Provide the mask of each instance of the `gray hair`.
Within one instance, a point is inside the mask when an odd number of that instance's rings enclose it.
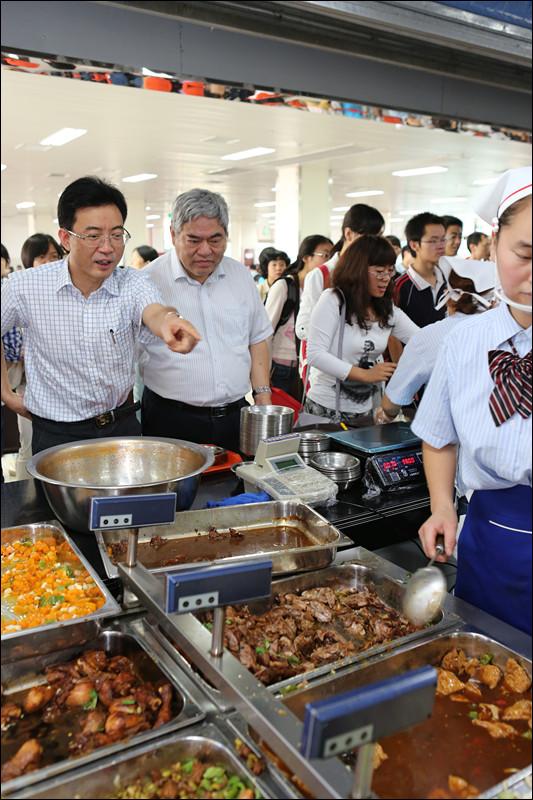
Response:
[[[171,226],[175,233],[179,233],[184,224],[202,216],[211,219],[218,219],[226,234],[228,233],[229,215],[227,203],[221,195],[204,189],[196,188],[178,195],[173,204],[171,218]]]

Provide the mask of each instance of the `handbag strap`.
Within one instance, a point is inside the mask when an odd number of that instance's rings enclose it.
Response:
[[[345,298],[342,290],[337,289],[341,296],[339,312],[340,317],[339,322],[340,327],[339,330],[338,345],[337,356],[339,360],[342,360],[342,354],[346,316],[346,307]],[[340,381],[337,377],[335,387],[335,413],[334,422],[340,422],[342,417],[340,410]]]

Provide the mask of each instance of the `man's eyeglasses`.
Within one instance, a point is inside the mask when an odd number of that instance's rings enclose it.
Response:
[[[130,240],[131,236],[127,230],[125,229],[114,231],[109,234],[99,234],[95,233],[85,234],[79,234],[69,230],[65,229],[68,234],[78,239],[87,247],[94,247],[94,248],[103,246],[108,239],[112,248],[124,246]]]
[[[445,241],[463,240],[462,239],[462,234],[456,233],[451,233],[453,234],[449,234],[445,237]]]
[[[448,240],[446,236],[442,238],[438,238],[440,239],[435,238],[427,240],[420,240],[420,243],[429,244],[430,246],[445,245]]]
[[[379,279],[386,279],[384,278],[390,279],[395,273],[395,268],[393,267],[387,268],[383,268],[369,267],[369,272],[375,277]]]

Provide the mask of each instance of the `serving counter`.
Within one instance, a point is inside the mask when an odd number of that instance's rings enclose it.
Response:
[[[233,644],[220,659],[212,654],[209,624],[191,614],[166,614],[162,577],[120,564],[117,578],[108,578],[94,535],[67,532],[115,597],[121,600],[123,583],[139,597],[141,605],[101,622],[99,638],[85,646],[106,651],[106,658],[130,653],[123,641],[135,641],[174,688],[175,715],[159,728],[151,721],[153,730],[138,731],[123,744],[106,741],[75,758],[5,781],[2,794],[13,797],[118,797],[118,779],[128,780],[146,773],[170,776],[176,762],[196,771],[198,758],[205,766],[201,786],[206,793],[219,778],[238,788],[225,796],[286,798],[307,796],[339,798],[352,797],[352,773],[338,758],[305,758],[299,753],[303,734],[302,717],[307,702],[344,692],[425,664],[437,666],[448,649],[462,646],[469,656],[485,658],[489,650],[502,675],[511,656],[531,674],[531,638],[448,594],[443,614],[424,630],[401,629],[374,643],[365,643],[360,653],[348,636],[337,636],[349,649],[312,670],[309,665],[294,666],[292,677],[279,681],[267,679],[258,656],[245,663]],[[369,603],[375,608],[401,608],[401,597],[408,573],[399,565],[383,559],[378,550],[394,554],[394,543],[412,538],[427,514],[428,496],[423,487],[369,503],[353,488],[335,504],[317,511],[357,544],[336,553],[333,565],[275,582],[270,604],[283,595],[294,599],[330,586],[336,591],[336,614],[345,597],[356,597],[355,607]],[[32,480],[2,485],[1,528],[55,519],[39,485]],[[26,690],[34,673],[79,655],[79,645],[41,658],[6,664],[4,681],[14,683],[7,693]],[[203,478],[193,508],[204,508],[207,500],[220,500],[241,491],[239,480],[227,475]],[[531,797],[530,766],[509,776],[512,792],[505,797]],[[323,636],[341,624],[326,615],[316,635]],[[496,797],[509,786],[498,785],[476,796]],[[271,645],[264,640],[254,653],[264,653]],[[264,753],[270,754],[262,768],[257,766]],[[289,664],[298,665],[302,657],[292,656]],[[320,601],[314,613],[328,611]],[[386,628],[394,617],[382,617]],[[460,795],[443,793],[433,796],[452,797]]]

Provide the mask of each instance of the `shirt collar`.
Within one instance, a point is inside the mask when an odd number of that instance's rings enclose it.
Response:
[[[68,265],[68,254],[63,260],[55,263],[60,265],[58,272],[56,284],[56,292],[58,292],[64,287],[69,285],[76,289],[72,281]],[[108,277],[96,291],[104,289],[110,294],[115,295],[119,295],[119,286],[117,274],[116,274],[118,267],[116,267],[112,274]]]
[[[423,290],[429,288],[433,289],[434,287],[425,279],[411,266],[408,266],[407,272],[412,281],[419,290]],[[435,265],[436,287],[437,291],[444,282],[444,277],[439,267]]]
[[[198,282],[188,274],[177,255],[176,251],[173,247],[170,251],[171,266],[171,270],[174,280],[183,279],[187,280],[190,284],[197,284]],[[223,257],[212,274],[207,279],[203,285],[219,278],[225,277],[226,274],[224,266],[225,257]]]
[[[514,338],[519,334],[523,334],[524,338],[529,338],[531,343],[532,331],[531,325],[525,330],[513,317],[508,307],[505,303],[501,302],[496,308],[490,312],[486,312],[492,314],[492,320],[490,328],[490,344],[491,348],[497,349],[510,339]]]

